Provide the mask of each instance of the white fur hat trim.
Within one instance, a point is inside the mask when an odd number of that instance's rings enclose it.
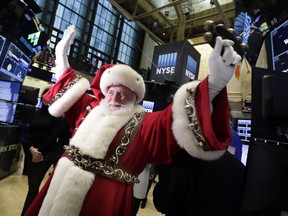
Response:
[[[136,103],[138,103],[142,101],[144,97],[145,93],[145,84],[143,79],[141,75],[139,74],[129,66],[127,65],[122,64],[118,64],[111,67],[105,70],[101,77],[100,83],[100,87],[103,94],[106,96],[109,87],[113,85],[122,85],[127,87],[136,94]]]

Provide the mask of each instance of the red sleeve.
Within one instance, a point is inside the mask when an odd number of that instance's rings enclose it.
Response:
[[[213,107],[213,112],[211,116],[210,109],[210,104],[208,88],[208,77],[202,81],[197,88],[195,98],[195,102],[197,117],[201,127],[203,136],[208,142],[211,147],[216,150],[222,150],[226,149],[229,144],[231,140],[231,134],[230,121],[229,123],[230,117],[230,108],[228,100],[226,87],[215,97],[212,103]]]

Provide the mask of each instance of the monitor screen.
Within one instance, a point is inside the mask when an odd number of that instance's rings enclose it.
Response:
[[[287,20],[278,25],[272,30],[269,32],[265,40],[266,49],[268,61],[268,68],[274,70],[278,70],[284,72],[288,72],[288,60],[287,62],[288,54],[288,18]]]
[[[0,37],[1,38],[0,45],[1,54],[0,59],[0,78],[11,80],[16,80],[20,82],[23,82],[26,75],[30,67],[31,60],[29,56],[28,56],[23,52],[13,43],[8,41],[5,37],[1,36]]]
[[[36,54],[40,50],[44,49],[48,44],[49,38],[39,20],[34,13],[35,11],[40,12],[39,8],[35,0],[24,0],[10,1],[5,0],[7,4],[1,2],[0,8],[3,5],[3,12],[1,18],[6,22],[3,22],[1,34],[7,37],[12,42],[18,46],[23,51],[30,56]]]
[[[247,144],[243,144],[242,142],[242,150],[241,161],[246,167],[247,162],[249,147],[249,145]]]
[[[252,72],[252,112],[251,116],[252,130],[251,129],[252,140],[262,140],[266,142],[273,141],[288,143],[287,136],[288,114],[288,97],[283,96],[284,91],[287,87],[288,79],[288,74],[278,71],[267,69],[253,67]]]
[[[242,150],[241,161],[245,166],[247,162],[247,158],[249,149],[249,145],[251,141],[251,119],[236,119],[236,129],[237,133],[239,136],[241,140],[242,146]]]
[[[251,119],[237,119],[236,122],[236,128],[237,132],[240,137],[242,144],[248,144],[250,143],[251,135]]]
[[[0,100],[8,101],[13,102],[18,102],[19,96],[20,91],[21,87],[22,84],[19,82],[10,81],[4,80],[0,80]]]
[[[9,124],[13,123],[17,105],[18,104],[14,103],[3,101],[0,100],[0,122],[9,123]]]
[[[169,106],[170,103],[166,102],[157,101],[143,100],[141,103],[141,104],[145,109],[148,112],[152,112],[164,110],[167,106]]]
[[[288,101],[287,97],[283,96],[288,82],[288,74],[282,72],[269,69],[258,68],[254,67],[252,70],[252,108],[251,121],[252,125],[251,136],[251,143],[249,147],[243,191],[242,200],[242,212],[246,215],[280,215],[280,211],[288,210],[288,200],[287,196],[288,192],[288,174],[287,170],[288,158],[287,160],[288,150],[287,128],[288,122]],[[277,210],[279,214],[265,214],[270,209]]]
[[[235,1],[235,12],[234,27],[236,35],[242,36],[242,42],[248,44],[249,48],[245,53],[245,56],[251,66],[255,66],[257,62],[258,56],[263,42],[268,31],[272,29],[280,23],[286,18],[288,5],[286,1],[272,0],[274,1],[262,0],[257,0],[252,1],[246,0]]]
[[[22,85],[22,86],[19,97],[19,103],[34,105],[34,106],[38,104],[39,102],[38,100],[40,88],[36,88],[36,87]]]
[[[39,97],[37,99],[37,104],[35,106],[36,109],[41,109],[42,107],[43,101],[42,103],[42,99],[43,98]]]
[[[146,112],[153,112],[153,110],[155,102],[151,101],[143,100],[142,102],[142,106],[145,108]]]

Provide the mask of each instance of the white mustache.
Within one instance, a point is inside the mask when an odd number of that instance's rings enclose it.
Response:
[[[109,105],[112,106],[121,106],[124,105],[118,102],[110,102]]]

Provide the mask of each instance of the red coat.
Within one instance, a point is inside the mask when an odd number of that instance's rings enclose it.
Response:
[[[76,166],[66,158],[62,158],[58,164],[53,174],[49,178],[45,185],[30,207],[25,215],[38,215],[39,210],[45,197],[49,204],[43,212],[43,215],[47,215],[49,211],[52,211],[51,215],[76,215],[127,216],[131,215],[132,206],[133,186],[99,175],[95,175]],[[224,150],[210,153],[205,152],[197,146],[197,141],[193,133],[188,127],[188,123],[187,114],[184,108],[186,95],[186,86],[179,89],[175,96],[174,102],[167,108],[163,111],[145,114],[142,122],[133,140],[120,160],[119,165],[126,170],[138,174],[143,170],[147,163],[169,163],[175,154],[179,152],[180,148],[184,148],[190,153],[196,151],[196,156],[205,159],[213,159],[219,157],[223,154]],[[103,136],[101,132],[102,125],[97,129],[99,122],[90,120],[93,116],[92,111],[82,124],[83,117],[87,116],[89,108],[99,107],[99,99],[84,93],[89,86],[85,80],[76,80],[74,85],[67,91],[62,88],[65,86],[69,86],[76,75],[72,69],[68,69],[57,83],[51,89],[45,96],[43,100],[50,101],[57,93],[62,92],[50,107],[50,114],[58,116],[64,113],[70,124],[71,130],[76,133],[71,142],[73,143],[74,137],[77,145],[93,157],[99,157],[102,153],[94,151],[95,147],[94,140],[104,140],[105,144],[107,134],[106,127],[109,132],[110,123],[114,120],[109,119],[104,125]],[[230,143],[229,109],[226,91],[223,91],[215,100],[217,103],[213,110],[222,112],[215,118],[210,116],[210,104],[209,100],[207,78],[198,86],[199,82],[193,83],[189,83],[188,86],[194,88],[199,87],[195,99],[196,108],[206,105],[206,111],[202,110],[197,113],[203,123],[202,128],[207,124],[207,126],[221,132],[220,136],[211,135],[208,140],[216,140],[220,143]],[[107,155],[113,151],[120,133],[118,129],[113,136],[112,142],[106,147],[108,148]],[[88,130],[83,129],[85,121],[95,122],[95,126]],[[222,117],[225,121],[217,122],[218,127],[212,123]],[[94,135],[93,131],[101,133],[92,139]],[[47,194],[50,185],[52,192]],[[99,119],[98,113],[93,117]],[[120,122],[115,119],[115,125]],[[86,136],[93,136],[90,140]],[[74,130],[80,126],[79,130]],[[115,129],[111,127],[111,132]],[[81,133],[86,135],[77,135]]]

